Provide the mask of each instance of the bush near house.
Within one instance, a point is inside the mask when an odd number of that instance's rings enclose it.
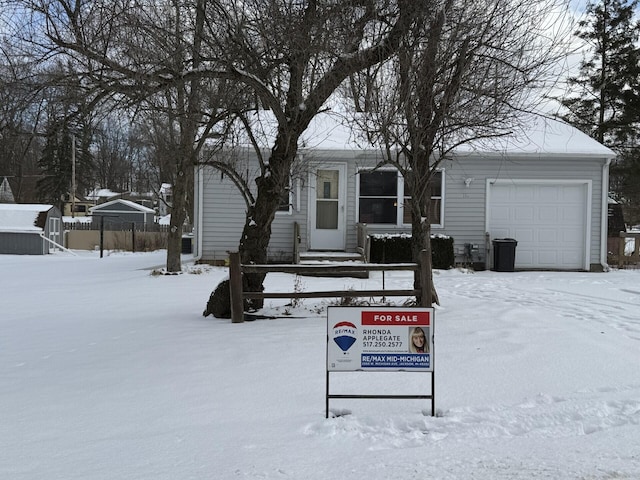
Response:
[[[407,234],[371,234],[370,257],[371,263],[401,263],[412,262],[411,251],[411,235]],[[445,269],[452,268],[455,262],[454,249],[453,245],[454,241],[452,237],[441,235],[431,235],[432,258],[433,268],[438,269]]]

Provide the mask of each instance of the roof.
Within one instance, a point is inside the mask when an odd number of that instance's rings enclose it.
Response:
[[[96,189],[92,191],[85,197],[89,200],[93,200],[96,201],[102,198],[109,198],[115,196],[120,195],[120,193],[111,191],[110,189]]]
[[[112,207],[117,204],[122,204],[127,206],[135,210],[146,213],[154,213],[156,212],[152,209],[144,206],[132,201],[123,199],[117,199],[89,208],[90,212],[93,212],[102,210],[109,211],[110,209],[107,207]],[[117,206],[116,208],[111,210],[117,210]]]
[[[512,133],[495,138],[470,141],[456,148],[454,152],[458,154],[501,155],[523,155],[539,157],[581,157],[614,158],[615,154],[612,150],[601,144],[581,131],[563,121],[545,116],[532,114],[522,114],[519,120],[521,124],[512,129]],[[365,145],[355,137],[362,137],[353,126],[353,122],[343,115],[329,111],[316,115],[301,137],[300,144],[301,150],[366,151],[379,151],[381,147],[373,145]],[[260,124],[259,140],[267,147],[276,130],[273,113],[269,111],[261,111],[254,114],[252,120],[256,124]]]
[[[43,232],[48,212],[54,207],[52,205],[30,204],[0,204],[0,232],[25,233],[36,233]]]
[[[512,133],[498,138],[468,143],[456,149],[456,153],[470,152],[488,154],[499,154],[558,157],[592,157],[610,159],[616,157],[616,153],[578,129],[563,121],[543,116],[531,114],[525,117],[521,126],[514,128]]]

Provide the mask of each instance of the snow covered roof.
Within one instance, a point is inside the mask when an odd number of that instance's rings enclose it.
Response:
[[[30,204],[0,204],[0,232],[25,233],[34,233],[43,232],[47,214],[53,207],[52,205]]]
[[[529,115],[524,128],[520,127],[510,134],[494,139],[468,143],[456,149],[457,153],[470,152],[484,154],[497,154],[545,156],[568,156],[608,158],[613,158],[617,155],[610,149],[576,128],[562,121],[538,115]]]
[[[106,210],[106,208],[119,203],[141,212],[148,213],[155,213],[154,210],[132,201],[123,199],[117,199],[89,208],[90,212],[93,212],[97,210]]]
[[[493,139],[486,139],[469,142],[455,149],[455,153],[464,154],[491,155],[512,155],[545,156],[615,158],[614,152],[576,128],[562,121],[539,115],[524,114],[524,125],[513,129],[513,133]],[[300,142],[300,150],[324,150],[377,151],[381,148],[374,145],[365,145],[355,137],[360,136],[351,122],[345,116],[331,112],[327,112],[316,115],[303,135]],[[273,139],[276,129],[273,114],[268,111],[261,111],[254,114],[253,121],[260,124],[262,130],[260,136],[266,147],[271,147],[269,141]]]
[[[86,196],[87,199],[96,201],[102,198],[109,198],[118,195],[120,195],[120,193],[111,191],[110,189],[96,189],[92,191]]]

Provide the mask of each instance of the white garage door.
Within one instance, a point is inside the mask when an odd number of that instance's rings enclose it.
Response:
[[[517,240],[515,268],[582,269],[588,268],[587,260],[588,246],[587,240],[589,183],[536,183],[529,181],[499,181],[489,186],[488,229],[492,239],[501,238],[513,238]]]

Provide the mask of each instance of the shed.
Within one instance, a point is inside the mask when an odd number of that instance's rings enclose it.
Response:
[[[155,211],[152,209],[129,200],[117,199],[96,206],[89,209],[93,219],[94,227],[98,228],[103,220],[105,225],[116,226],[130,226],[134,222],[137,228],[149,225],[154,223]]]
[[[45,254],[62,247],[62,216],[59,209],[51,205],[29,204],[0,204],[0,254]]]

